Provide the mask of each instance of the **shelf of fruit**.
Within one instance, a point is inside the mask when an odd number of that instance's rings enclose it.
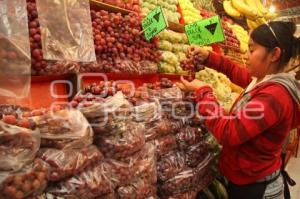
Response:
[[[132,4],[126,5],[128,4],[123,3],[123,1],[119,1],[99,0],[90,0],[90,4],[91,8],[95,9],[99,9],[106,10],[112,12],[117,12],[124,14],[128,14],[134,12],[140,12],[138,3]]]

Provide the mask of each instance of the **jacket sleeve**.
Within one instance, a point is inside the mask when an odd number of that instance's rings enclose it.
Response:
[[[241,66],[227,58],[214,52],[210,52],[208,59],[205,64],[205,65],[218,71],[224,74],[229,77],[230,80],[234,83],[244,88],[248,86],[252,80],[250,75],[247,69]]]
[[[256,95],[240,110],[234,113],[226,114],[215,98],[210,87],[206,86],[196,91],[195,95],[197,103],[197,109],[201,117],[203,117],[205,125],[208,129],[222,145],[235,146],[242,144],[253,138],[266,130],[282,119],[279,119],[284,115],[283,112],[284,107],[275,96],[271,94],[273,92],[263,92]]]

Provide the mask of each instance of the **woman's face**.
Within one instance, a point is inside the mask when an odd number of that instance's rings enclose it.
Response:
[[[266,74],[267,75],[270,69],[271,61],[270,52],[269,54],[268,49],[257,43],[250,38],[249,42],[248,59],[248,68],[251,75],[259,79],[263,78]]]

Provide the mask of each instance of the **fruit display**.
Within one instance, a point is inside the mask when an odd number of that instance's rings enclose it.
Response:
[[[48,170],[47,166],[44,162],[39,159],[35,159],[33,163],[24,167],[20,171],[14,172],[0,171],[0,199],[19,199],[33,197],[39,195],[44,191],[47,186],[47,174]]]
[[[160,55],[156,48],[155,43],[147,42],[141,33],[141,18],[135,13],[130,13],[122,17],[121,13],[110,13],[104,10],[97,11],[91,10],[92,23],[96,55],[97,56],[98,68],[94,68],[95,71],[90,71],[82,66],[81,70],[85,72],[113,72],[118,73],[123,72],[139,74],[144,73],[157,73],[157,63],[159,60]]]
[[[86,168],[92,165],[100,162],[103,158],[102,153],[94,146],[90,146],[85,148],[79,149],[61,149],[63,150],[51,148],[45,149],[47,148],[40,149],[38,157],[48,163],[49,167],[49,172],[48,179],[51,181],[58,181],[68,177],[73,176],[81,172]]]
[[[195,199],[197,195],[198,191],[192,190],[187,192],[179,194],[166,197],[166,199]]]
[[[236,34],[235,31],[231,30],[233,29],[229,27],[228,23],[224,20],[222,20],[222,26],[224,31],[225,39],[224,44],[226,48],[233,48],[239,50],[240,50],[240,40],[238,39]]]
[[[223,1],[223,6],[226,13],[230,16],[237,19],[241,19],[242,17],[246,17],[247,22],[249,29],[253,29],[257,27],[262,24],[267,23],[268,20],[270,20],[274,19],[277,15],[274,13],[269,12],[262,4],[263,3],[259,0],[246,0],[242,1],[236,0],[227,0]]]
[[[201,10],[202,10],[202,9],[212,13],[216,13],[216,10],[214,6],[213,1],[209,0],[191,0],[191,1],[195,7],[196,9]]]
[[[189,126],[187,126],[182,128],[181,128],[176,135],[176,138],[179,148],[183,149],[187,148],[187,147],[195,144],[198,143],[204,139],[204,133],[201,128],[197,128]]]
[[[242,89],[237,87],[233,85],[230,81],[225,75],[214,70],[209,68],[205,68],[205,69],[200,71],[196,74],[196,78],[212,86],[214,93],[216,96],[219,102],[224,108],[227,111],[229,111]]]
[[[38,150],[40,146],[40,134],[38,130],[32,130],[5,123],[0,120],[0,133],[1,131],[0,138],[0,170],[7,171],[13,170],[17,170],[31,163],[35,157]]]
[[[178,0],[181,11],[182,17],[184,21],[185,25],[186,24],[192,23],[198,21],[202,19],[202,16],[200,15],[200,11],[194,7],[194,6],[190,0]]]
[[[103,153],[105,157],[110,158],[117,159],[121,159],[129,156],[142,149],[143,145],[145,144],[145,140],[144,135],[145,127],[141,124],[135,123],[133,122],[129,122],[125,125],[121,126],[121,128],[112,131],[110,136],[102,136],[96,137],[95,143]]]
[[[77,175],[67,179],[59,182],[53,186],[48,188],[47,192],[57,196],[65,196],[65,195],[78,197],[81,198],[92,199],[103,195],[113,193],[114,185],[107,176],[107,174],[102,164],[100,164],[93,167],[86,169],[81,173]]]
[[[141,5],[142,9],[142,15],[145,16],[151,11],[157,7],[157,6],[161,6],[166,17],[168,21],[176,23],[179,23],[180,15],[177,11],[177,8],[178,0],[140,0]]]
[[[240,42],[240,50],[242,53],[246,53],[248,51],[248,47],[249,35],[247,31],[241,26],[236,24],[227,23],[228,27],[233,31],[237,38]]]
[[[173,32],[175,31],[169,30],[163,30],[158,36],[159,39],[158,43],[158,47],[161,52],[160,71],[162,73],[176,73],[180,74],[184,73],[184,72],[180,66],[180,62],[181,62],[186,59],[185,55],[188,48],[189,47],[188,42],[187,36],[183,33]]]
[[[114,0],[98,0],[101,2],[108,3],[106,4],[114,5],[118,7],[128,9],[126,10],[131,10],[137,12],[141,11],[140,10],[139,4],[139,0],[116,0],[118,1]]]
[[[2,119],[4,115],[14,115],[16,119],[17,117],[18,119],[18,116],[24,112],[30,111],[30,109],[29,108],[16,105],[2,104],[0,106],[0,119]]]
[[[91,145],[93,141],[93,132],[88,122],[84,117],[80,111],[76,110],[69,110],[65,109],[56,112],[52,112],[52,111],[40,116],[32,117],[36,123],[37,128],[39,128],[41,135],[42,140],[41,141],[41,147],[52,147],[60,149],[65,148],[78,148]]]

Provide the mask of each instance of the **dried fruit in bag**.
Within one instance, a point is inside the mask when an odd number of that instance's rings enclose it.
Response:
[[[17,199],[26,198],[31,196],[35,196],[41,194],[47,186],[47,177],[48,169],[47,165],[41,159],[36,159],[32,165],[29,165],[23,168],[19,171],[13,172],[6,172],[0,171],[0,199]]]
[[[205,143],[205,142],[201,142],[187,148],[186,153],[186,160],[187,164],[191,167],[195,167],[206,158],[207,154],[209,154],[208,144]]]
[[[145,124],[146,128],[145,135],[147,141],[155,139],[163,136],[168,134],[172,132],[172,124],[170,120],[168,119],[164,119],[160,118],[159,120],[156,120],[152,122],[148,123]]]
[[[165,181],[173,177],[180,172],[187,168],[186,163],[185,153],[184,152],[175,150],[176,151],[172,151],[162,156],[160,160],[157,164],[157,171],[159,180],[164,181]]]
[[[40,134],[38,129],[34,130],[27,129],[12,125],[6,124],[0,121],[0,170],[17,170],[28,164],[32,162],[40,146]]]
[[[61,150],[52,148],[46,149],[41,149],[39,152],[39,157],[49,164],[50,168],[49,176],[49,180],[53,181],[57,181],[67,177],[73,176],[79,173],[88,167],[97,163],[102,160],[103,156],[100,151],[93,145],[88,147],[80,149],[63,149]]]
[[[77,196],[80,198],[88,199],[92,199],[106,194],[112,193],[115,187],[108,176],[102,164],[95,166],[85,170],[85,171],[64,181],[62,181],[49,188],[48,191],[50,193],[57,196],[72,195]]]
[[[156,188],[156,186],[148,183],[141,179],[135,179],[130,185],[121,187],[119,187],[117,191],[119,198],[126,199],[144,199],[153,196],[155,196],[157,191]]]
[[[130,122],[122,126],[122,128],[114,130],[109,136],[99,136],[97,137],[95,142],[96,144],[100,149],[103,153],[105,157],[109,158],[120,159],[125,158],[129,156],[142,149],[143,146],[145,142],[144,133],[145,129],[144,125],[140,123]]]
[[[165,197],[162,198],[166,199],[195,199],[197,196],[198,191],[192,190],[181,194],[174,195]]]
[[[167,153],[176,148],[177,148],[176,137],[173,135],[169,135],[162,137],[156,140],[155,139],[156,151],[158,157],[162,156],[162,155]]]
[[[204,139],[204,136],[202,131],[201,128],[191,127],[192,126],[187,126],[179,130],[179,131],[176,135],[177,142],[179,147],[182,149],[184,149],[199,142]]]
[[[54,112],[51,111],[41,116],[33,117],[35,121],[38,128],[40,129],[42,141],[41,144],[42,147],[48,147],[61,149],[64,148],[82,148],[91,145],[93,140],[93,131],[85,117],[79,111],[75,110],[69,110],[66,109]]]

